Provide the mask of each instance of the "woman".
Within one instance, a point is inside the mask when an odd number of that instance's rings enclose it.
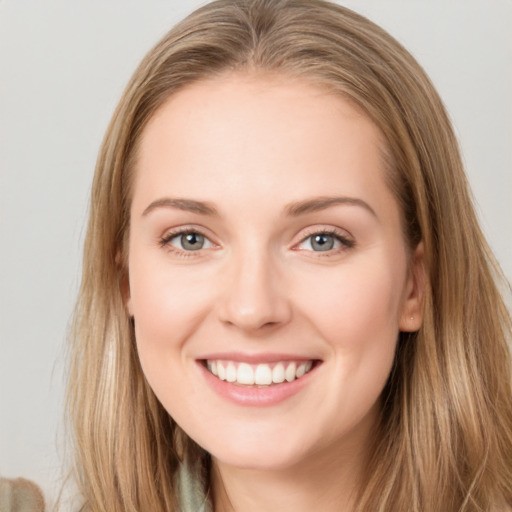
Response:
[[[452,129],[438,95],[415,60],[383,30],[347,9],[320,1],[257,1],[209,3],[173,29],[144,59],[129,84],[109,126],[97,164],[84,257],[83,281],[75,317],[68,407],[75,434],[77,476],[86,510],[253,510],[500,511],[512,508],[512,472],[510,318],[495,283],[501,275],[478,227]]]

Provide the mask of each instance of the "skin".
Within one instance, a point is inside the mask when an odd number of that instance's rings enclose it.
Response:
[[[399,331],[417,330],[421,323],[422,245],[411,252],[403,238],[399,208],[385,181],[382,135],[368,118],[343,99],[314,86],[285,77],[237,73],[193,84],[170,98],[151,119],[142,136],[136,172],[130,222],[128,311],[134,317],[138,350],[145,375],[163,406],[192,438],[212,454],[215,510],[309,510],[349,510],[375,428],[379,410],[379,397],[390,372]],[[320,361],[301,390],[280,403],[263,407],[243,406],[216,394],[206,382],[198,361],[214,351],[254,356],[287,353]],[[352,200],[291,215],[289,206],[316,198],[348,197]],[[198,251],[185,250],[176,228],[197,231],[205,236],[205,245]],[[217,214],[187,211],[160,200],[173,198],[206,202]],[[316,251],[311,244],[311,234],[335,231],[336,241],[332,250]]]

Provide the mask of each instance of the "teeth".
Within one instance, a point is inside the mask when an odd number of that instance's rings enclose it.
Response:
[[[285,373],[285,377],[288,382],[292,382],[296,377],[296,364],[294,363],[290,363],[286,369]]]
[[[273,375],[272,371],[268,365],[259,364],[256,369],[254,378],[255,384],[260,385],[270,385],[273,380]]]
[[[241,363],[238,368],[237,375],[237,382],[241,384],[252,385],[254,384],[254,373],[252,368],[249,364]]]
[[[230,362],[227,367],[226,370],[226,380],[231,383],[236,381],[237,379],[237,372],[236,368],[232,362]]]
[[[252,386],[250,385],[266,386],[283,383],[284,381],[291,382],[303,376],[311,370],[313,363],[312,361],[302,362],[280,362],[274,365],[265,364],[251,365],[247,363],[236,363],[232,361],[208,360],[206,364],[208,370],[220,379],[228,382]]]
[[[280,383],[284,382],[285,378],[285,371],[284,366],[282,363],[278,363],[274,368],[272,372],[272,381],[275,383]]]

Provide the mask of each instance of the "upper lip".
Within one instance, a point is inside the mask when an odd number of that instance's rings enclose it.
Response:
[[[243,362],[251,364],[268,363],[274,363],[286,361],[315,361],[319,358],[295,354],[285,353],[256,353],[226,352],[216,352],[207,354],[198,358],[198,360],[222,360],[238,362]]]

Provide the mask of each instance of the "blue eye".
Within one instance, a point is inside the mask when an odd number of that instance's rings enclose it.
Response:
[[[162,240],[162,245],[166,245],[168,244],[180,250],[189,252],[214,247],[211,241],[203,235],[194,231],[189,231],[187,232],[183,232],[170,235]]]
[[[311,235],[306,238],[299,244],[298,249],[307,250],[317,252],[326,252],[334,250],[338,250],[344,247],[349,248],[354,246],[354,242],[336,233],[324,232],[319,232]]]
[[[310,237],[310,243],[313,250],[318,251],[327,251],[333,249],[337,240],[331,235],[323,234],[318,234]]]

